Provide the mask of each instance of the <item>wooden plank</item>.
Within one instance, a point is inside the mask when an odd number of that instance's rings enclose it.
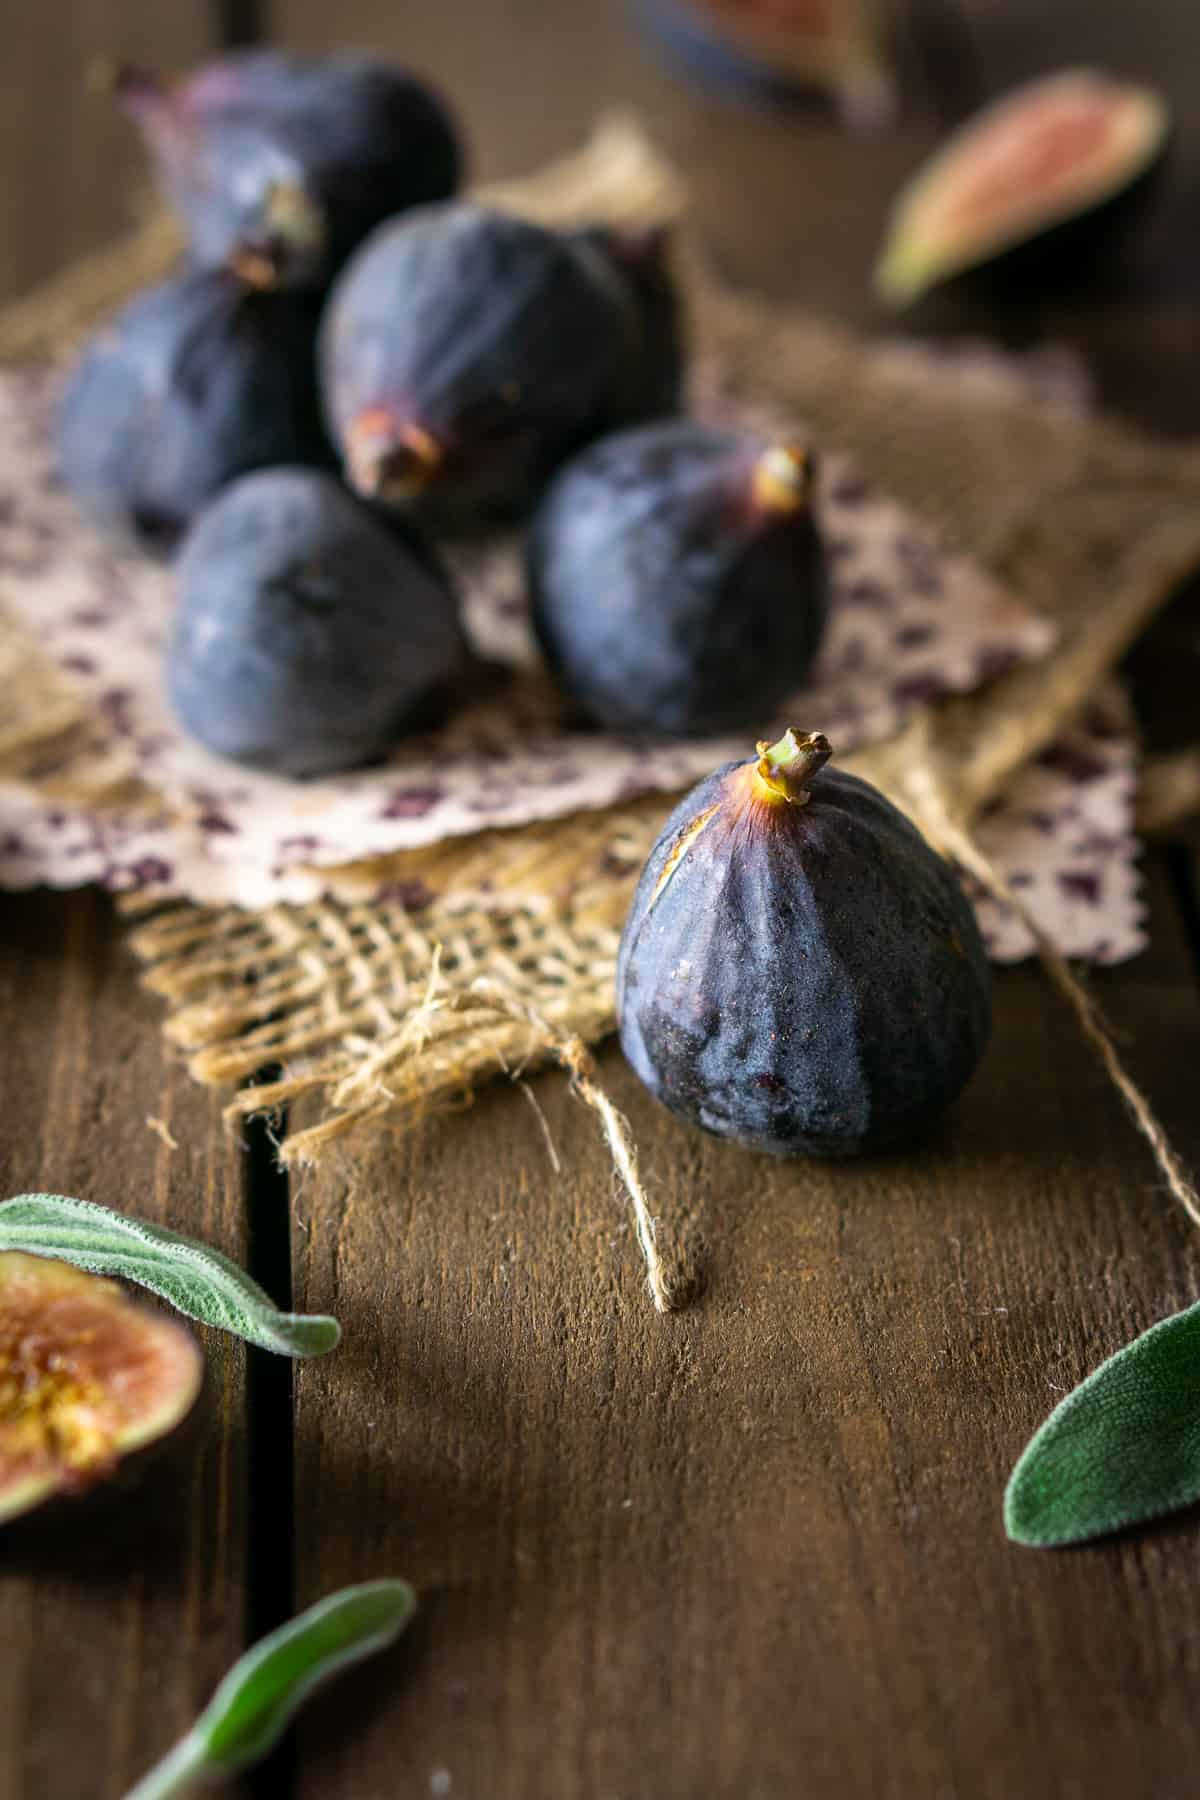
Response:
[[[0,299],[18,295],[74,258],[105,245],[134,222],[137,196],[146,188],[145,166],[132,128],[102,95],[87,92],[88,72],[100,58],[128,57],[163,66],[186,66],[212,42],[210,0],[100,0],[64,0],[52,6],[22,5],[20,22],[10,17],[4,43],[4,105],[0,112]]]
[[[0,1800],[39,1800],[52,1795],[111,1800],[184,1730],[244,1641],[245,1359],[241,1345],[219,1334],[206,1333],[208,1377],[200,1415],[126,1496],[64,1523],[62,1531],[7,1536],[0,1580]],[[79,1195],[191,1232],[244,1260],[247,1233],[239,1162],[222,1131],[217,1101],[194,1086],[162,1042],[156,1002],[138,991],[109,902],[91,893],[72,896],[4,896],[0,904],[0,1005],[5,1021],[3,1081],[6,1102],[0,1133],[0,1195],[38,1189]],[[159,1119],[176,1148],[150,1125]]]
[[[74,1516],[58,1532],[8,1532],[0,1589],[0,1800],[113,1800],[186,1728],[245,1639],[246,1360],[241,1346],[209,1333],[207,1385],[198,1415],[127,1495]],[[240,1258],[247,1248],[240,1158],[223,1137],[216,1101],[195,1089],[160,1039],[157,1004],[140,993],[109,904],[96,896],[36,894],[0,900],[0,1001],[6,1022],[0,1071],[7,1103],[0,1132],[0,1193],[42,1188],[79,1194],[198,1234]],[[0,131],[0,294],[13,295],[129,226],[143,171],[131,131],[104,102],[82,92],[87,64],[101,52],[186,63],[211,41],[207,0],[188,0],[164,9],[147,0],[76,1],[32,10],[5,42],[6,101]],[[172,1149],[147,1121],[157,1117],[179,1146]]]
[[[348,1327],[343,1353],[299,1372],[297,1549],[301,1600],[371,1573],[405,1572],[424,1590],[424,1613],[406,1648],[302,1729],[299,1794],[380,1800],[437,1793],[562,1800],[606,1795],[871,1796],[1184,1797],[1200,1744],[1192,1599],[1195,1521],[1057,1558],[1008,1547],[1001,1528],[1001,1488],[1023,1442],[1065,1389],[1138,1330],[1192,1297],[1193,1238],[1156,1189],[1151,1165],[1066,1013],[1035,969],[999,976],[996,1039],[979,1077],[937,1141],[919,1153],[845,1165],[773,1163],[687,1131],[655,1110],[614,1051],[603,1059],[604,1082],[632,1120],[666,1231],[699,1231],[708,1247],[706,1292],[688,1312],[662,1321],[644,1300],[633,1242],[593,1120],[552,1075],[533,1083],[563,1168],[553,1173],[537,1120],[519,1095],[489,1090],[467,1117],[432,1123],[407,1142],[378,1141],[300,1188],[296,1304],[337,1311]],[[1184,946],[1156,872],[1153,951],[1100,981],[1101,995],[1186,1153],[1200,1157],[1192,1087],[1200,1024]]]
[[[656,1111],[612,1051],[603,1077],[633,1121],[665,1227],[707,1241],[707,1288],[691,1312],[660,1322],[644,1302],[632,1238],[594,1123],[553,1076],[534,1083],[563,1171],[551,1169],[538,1123],[521,1098],[493,1088],[466,1119],[432,1123],[409,1141],[379,1140],[298,1184],[296,1305],[336,1309],[349,1331],[338,1362],[299,1371],[296,1480],[298,1600],[374,1573],[405,1572],[425,1591],[423,1616],[405,1646],[302,1728],[298,1793],[370,1799],[433,1793],[589,1800],[598,1795],[881,1796],[1181,1797],[1197,1749],[1190,1603],[1192,1544],[1183,1526],[1055,1559],[1009,1548],[999,1520],[1003,1480],[1028,1434],[1070,1384],[1135,1331],[1188,1299],[1189,1233],[1157,1194],[1151,1164],[1066,1015],[1036,970],[1000,976],[996,1041],[978,1080],[939,1140],[920,1154],[845,1167],[771,1164],[685,1131]],[[535,9],[477,0],[470,17],[346,0],[335,29],[432,67],[471,119],[483,174],[509,173],[563,147],[606,98],[637,102],[692,176],[699,225],[734,274],[868,323],[866,276],[890,192],[935,131],[918,111],[895,138],[854,144],[810,114],[784,120],[728,109],[645,64],[617,9]],[[1188,949],[1157,869],[1151,954],[1100,979],[1105,1004],[1136,1040],[1134,1063],[1190,1154],[1200,1154],[1188,1076],[1200,1031]],[[326,45],[332,28],[311,0],[274,0],[273,19],[289,41]]]

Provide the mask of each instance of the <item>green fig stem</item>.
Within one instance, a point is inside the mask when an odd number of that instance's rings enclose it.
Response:
[[[756,461],[753,472],[753,494],[755,505],[763,511],[782,513],[797,511],[810,503],[814,474],[814,460],[802,446],[787,444],[775,444],[763,451]]]
[[[757,745],[759,759],[755,767],[761,797],[773,803],[783,801],[793,805],[805,805],[810,797],[809,784],[833,754],[831,745],[823,733],[803,734],[791,726],[777,743],[770,745],[764,740]]]

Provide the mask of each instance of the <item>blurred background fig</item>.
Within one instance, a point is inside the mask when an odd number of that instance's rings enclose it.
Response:
[[[157,167],[161,185],[185,224],[194,261],[203,267],[230,267],[254,287],[327,286],[337,269],[375,225],[405,208],[449,197],[460,184],[462,157],[454,125],[442,101],[422,81],[384,61],[351,53],[319,58],[268,49],[230,54],[177,81],[130,65],[119,69],[112,80],[121,103],[138,125]]]
[[[637,327],[626,362],[625,375],[609,413],[608,428],[615,429],[676,414],[682,410],[687,346],[683,301],[672,265],[672,234],[666,226],[645,227],[589,227],[574,234],[576,243],[606,262],[615,281],[632,299],[637,315]]]
[[[65,1263],[6,1251],[0,1255],[0,1523],[7,1522],[58,1496],[75,1495],[112,1477],[125,1460],[173,1432],[192,1409],[202,1384],[203,1360],[195,1336],[176,1320],[131,1300],[115,1282],[83,1273]]]
[[[831,750],[824,737],[791,732],[747,762],[726,764],[694,789],[673,812],[648,859],[624,930],[617,969],[617,1010],[623,1052],[650,1092],[678,1115],[718,1135],[776,1154],[844,1155],[885,1149],[921,1135],[959,1094],[982,1056],[990,1031],[991,972],[972,909],[954,872],[902,813],[869,783],[825,765]]]
[[[326,775],[377,759],[404,732],[429,723],[464,653],[455,592],[435,556],[410,529],[380,518],[327,474],[294,468],[259,471],[231,485],[197,521],[177,567],[177,604],[167,661],[169,695],[182,724],[199,742],[224,757],[292,776]]]
[[[813,513],[814,459],[798,446],[769,446],[746,435],[676,419],[612,435],[583,450],[555,479],[535,517],[527,553],[535,630],[547,659],[580,711],[609,730],[686,737],[744,729],[777,711],[806,678],[821,640],[829,601],[826,555]]]
[[[230,480],[257,467],[284,462],[332,466],[335,460],[324,430],[316,387],[315,350],[318,308],[307,295],[248,293],[229,272],[188,273],[142,293],[100,330],[86,346],[65,390],[56,437],[60,472],[77,503],[101,530],[159,554],[171,551],[194,516]]]
[[[461,202],[420,210],[378,229],[350,262],[333,288],[322,329],[322,387],[330,426],[344,458],[348,480],[359,492],[417,512],[440,529],[451,530],[512,518],[527,510],[555,466],[632,404],[640,383],[644,405],[659,404],[638,368],[652,307],[641,304],[615,257],[599,249],[593,234],[565,234],[475,203]],[[660,307],[653,328],[666,335]]]
[[[881,299],[893,306],[909,305],[932,287],[971,270],[986,268],[993,277],[1022,279],[1085,266],[1146,193],[1168,142],[1170,114],[1157,93],[1089,69],[1074,69],[1029,81],[993,102],[957,130],[902,191],[893,209],[875,280]]]
[[[731,90],[755,102],[773,104],[798,99],[812,89],[829,89],[836,95],[844,120],[853,127],[877,128],[891,121],[896,105],[895,83],[886,57],[884,8],[879,0],[636,0],[635,12],[659,45],[693,74],[715,87]]]

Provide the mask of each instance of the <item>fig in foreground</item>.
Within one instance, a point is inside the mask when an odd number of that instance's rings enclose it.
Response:
[[[77,1493],[111,1476],[123,1460],[173,1431],[192,1408],[202,1383],[203,1360],[195,1337],[179,1323],[130,1299],[118,1285],[59,1262],[14,1252],[0,1253],[0,1524],[56,1496]]]
[[[1029,271],[1053,250],[1073,259],[1098,243],[1104,228],[1125,212],[1162,156],[1170,129],[1166,104],[1157,93],[1087,69],[1075,69],[1034,80],[999,98],[957,130],[902,192],[894,208],[875,280],[881,298],[895,307],[911,303],[931,287],[981,265],[1005,262],[1015,271]]]
[[[990,1031],[990,969],[971,907],[952,869],[893,804],[866,781],[828,767],[828,740],[791,731],[747,762],[726,765],[696,787],[672,813],[643,870],[619,950],[616,1006],[623,1050],[641,1080],[670,1110],[718,1135],[776,1154],[842,1155],[885,1149],[920,1135],[960,1092],[979,1061]]]
[[[580,709],[608,730],[685,737],[746,729],[789,702],[809,672],[825,626],[828,585],[825,550],[813,514],[814,462],[806,450],[680,419],[615,434],[582,451],[556,478],[536,516],[527,554],[534,625],[545,656]]]

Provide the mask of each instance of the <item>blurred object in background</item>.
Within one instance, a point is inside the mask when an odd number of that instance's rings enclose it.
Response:
[[[1064,274],[1086,278],[1095,259],[1111,252],[1115,228],[1131,222],[1160,164],[1171,128],[1167,104],[1157,92],[1090,69],[1073,69],[1037,78],[996,99],[954,132],[906,185],[894,206],[875,279],[878,294],[889,306],[907,306],[933,286],[986,265],[992,274],[1004,273],[1033,293]]]
[[[878,128],[890,122],[896,111],[896,92],[885,54],[879,0],[637,0],[637,12],[653,37],[700,78],[764,102],[791,100],[816,87],[832,91],[844,121],[855,128]]]

